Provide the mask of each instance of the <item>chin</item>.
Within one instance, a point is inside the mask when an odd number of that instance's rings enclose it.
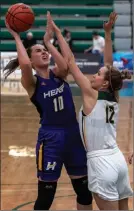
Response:
[[[97,87],[93,87],[94,90],[98,91],[98,88]]]
[[[97,91],[98,91],[98,87],[97,87],[94,85],[92,85],[92,88]]]
[[[43,62],[44,67],[45,66],[50,64],[50,61],[45,61],[47,62]]]

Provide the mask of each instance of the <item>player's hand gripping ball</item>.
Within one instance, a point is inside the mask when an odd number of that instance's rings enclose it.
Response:
[[[17,32],[20,33],[18,32],[23,32],[28,30],[29,29],[30,29],[34,22],[34,17],[35,19],[34,13],[30,6],[27,5],[22,3],[17,3],[19,4],[15,4],[10,7],[7,12],[6,17],[6,21],[11,28],[12,29]]]

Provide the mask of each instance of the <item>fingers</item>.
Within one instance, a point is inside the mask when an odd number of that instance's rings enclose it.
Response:
[[[52,17],[49,11],[46,13],[48,13],[48,17],[50,21],[52,21]]]
[[[103,24],[103,28],[106,30],[111,30],[113,25],[114,25],[115,22],[117,18],[118,17],[116,12],[111,12],[109,16],[109,19],[106,23],[106,20]]]
[[[54,32],[55,30],[55,32],[59,32],[60,30],[53,20],[53,19],[49,11],[47,11],[47,28],[51,29],[50,30]]]
[[[49,11],[47,11],[47,27],[50,28],[51,28],[52,31],[52,26],[53,24],[52,23],[53,21]]]
[[[103,26],[107,25],[108,22],[107,21],[103,21]]]
[[[109,22],[112,24],[114,24],[117,18],[118,17],[116,12],[111,12],[111,13],[109,17]]]
[[[49,23],[52,23],[52,17],[49,11],[47,11],[47,19]]]
[[[5,19],[5,24],[8,29],[10,29],[10,27],[6,20]]]
[[[5,19],[5,24],[10,33],[14,33],[15,32],[10,26]]]

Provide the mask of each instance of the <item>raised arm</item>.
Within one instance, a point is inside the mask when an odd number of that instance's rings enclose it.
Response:
[[[54,71],[55,75],[57,75],[59,77],[64,78],[66,77],[68,73],[68,69],[67,64],[63,57],[54,46],[50,41],[53,37],[54,32],[53,31],[52,26],[51,19],[49,15],[49,13],[48,11],[47,18],[47,23],[46,32],[44,36],[44,42],[48,50],[52,56],[56,64],[56,65],[53,71]]]
[[[112,41],[111,37],[112,27],[114,24],[117,18],[117,14],[114,12],[112,12],[109,17],[109,18],[108,22],[105,22],[103,28],[104,26],[105,34],[105,40],[104,55],[104,63],[105,65],[110,64],[108,65],[113,65],[113,55],[112,57],[113,52],[112,45]]]
[[[54,22],[55,21],[52,21],[53,27],[53,29],[55,33],[58,40],[59,45],[61,50],[61,52],[64,58],[68,65],[69,70],[73,76],[76,82],[81,89],[82,91],[82,93],[92,94],[93,93],[92,90],[93,90],[91,86],[91,84],[87,77],[85,76],[84,75],[80,70],[76,64],[74,56],[69,46],[62,35],[61,31],[60,30],[56,25]]]
[[[22,76],[22,80],[21,80],[24,87],[24,88],[29,89],[30,87],[35,85],[35,79],[32,72],[32,66],[29,58],[25,48],[20,38],[19,34],[12,30],[6,22],[6,26],[9,32],[11,33],[15,40],[16,44],[17,51],[19,64],[21,71]]]

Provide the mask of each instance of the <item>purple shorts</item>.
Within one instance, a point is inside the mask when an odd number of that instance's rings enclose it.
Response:
[[[60,176],[63,164],[64,164],[65,167],[69,175],[78,176],[82,176],[87,175],[87,165],[86,152],[82,143],[78,126],[75,126],[71,128],[62,128],[64,129],[58,128],[45,128],[45,129],[41,127],[38,134],[38,139],[36,147],[36,153],[37,173],[37,177],[45,181],[52,181],[57,180]]]

